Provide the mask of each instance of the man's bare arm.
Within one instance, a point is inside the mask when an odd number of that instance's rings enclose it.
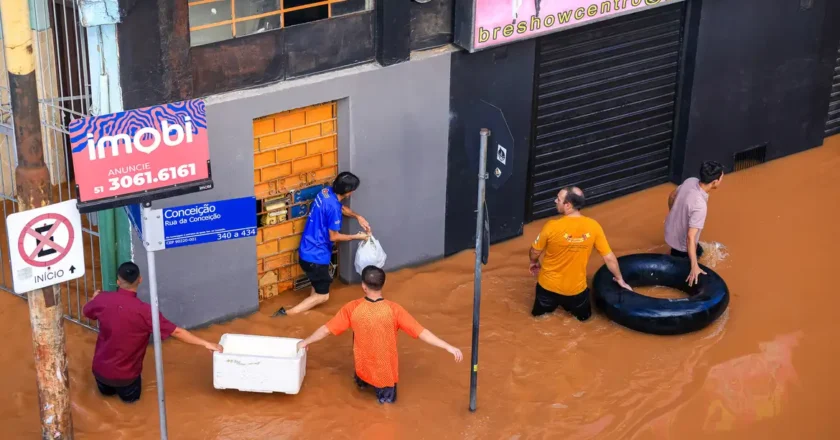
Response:
[[[617,258],[612,252],[602,257],[607,267],[612,274],[616,282],[622,287],[628,290],[632,291],[632,287],[625,282],[621,273]]]
[[[454,356],[456,362],[460,362],[462,359],[462,354],[460,350],[454,347],[441,339],[435,335],[427,329],[425,329],[420,333],[419,338],[424,342],[431,345],[445,350]]]
[[[620,271],[620,268],[618,263],[617,258],[614,253],[611,253],[602,257],[607,267],[617,281],[623,281],[623,277]]]
[[[699,228],[689,228],[687,235],[687,251],[692,267],[696,266],[698,265],[697,248],[697,235],[699,232]]]
[[[669,211],[671,210],[675,201],[677,194],[677,192],[678,188],[675,188],[670,194],[668,199],[668,203]]]
[[[531,249],[530,247],[529,255],[530,261],[532,264],[540,262],[539,261],[539,257],[541,256],[542,252],[537,250],[532,247]]]
[[[358,214],[356,213],[350,208],[346,206],[342,205],[342,214],[345,216],[353,218],[357,218]]]
[[[371,233],[371,229],[368,221],[362,216],[355,212],[347,206],[342,205],[342,215],[349,217],[354,218],[358,221],[360,225],[367,233]]]
[[[326,325],[321,325],[312,335],[297,344],[298,351],[299,350],[306,347],[311,344],[319,341],[325,338],[331,334],[329,330]]]
[[[691,264],[691,271],[686,281],[691,286],[697,283],[700,275],[707,273],[699,267],[699,264],[697,254],[697,236],[699,233],[699,228],[689,228],[687,236],[687,251]]]
[[[539,275],[540,269],[541,269],[539,259],[542,252],[535,249],[531,246],[529,253],[530,264],[529,265],[529,271],[531,275],[535,276]]]
[[[355,240],[363,240],[367,238],[367,234],[363,233],[360,233],[352,235],[343,234],[337,231],[329,230],[330,241],[335,242],[345,242]]]
[[[212,351],[222,352],[223,348],[221,345],[207,341],[178,326],[171,334],[171,336],[185,343],[204,347]]]

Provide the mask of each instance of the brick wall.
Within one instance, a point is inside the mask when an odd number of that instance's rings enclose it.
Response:
[[[260,225],[257,235],[257,266],[260,289],[260,299],[267,299],[292,288],[295,280],[301,277],[302,273],[297,263],[297,251],[306,217],[291,218],[291,208],[288,219],[282,219],[273,224],[264,224],[267,212],[263,201],[288,194],[292,191],[324,183],[330,184],[337,174],[337,148],[336,103],[326,103],[258,118],[254,122],[254,183],[260,217]]]

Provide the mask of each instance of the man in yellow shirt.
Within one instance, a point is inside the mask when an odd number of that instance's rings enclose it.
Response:
[[[617,283],[625,289],[632,290],[623,280],[616,257],[610,248],[602,228],[596,220],[581,215],[580,211],[585,203],[584,193],[577,187],[563,188],[554,200],[561,217],[546,223],[530,249],[530,273],[538,278],[535,301],[532,312],[534,317],[554,312],[559,306],[581,321],[585,321],[591,317],[591,303],[589,290],[587,286],[587,264],[593,248],[597,249]],[[544,252],[542,264],[539,259]]]

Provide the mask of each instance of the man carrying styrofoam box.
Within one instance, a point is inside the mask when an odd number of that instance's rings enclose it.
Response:
[[[443,349],[452,354],[458,363],[463,359],[461,351],[442,340],[419,324],[406,310],[396,303],[383,299],[382,292],[386,277],[384,270],[375,266],[366,266],[362,272],[362,288],[365,293],[364,297],[350,302],[341,308],[337,315],[304,340],[298,343],[298,351],[332,334],[339,335],[348,329],[352,329],[354,334],[353,342],[355,366],[355,382],[361,388],[374,387],[379,403],[395,403],[397,398],[398,366],[397,343],[397,330],[401,329],[414,338],[418,338],[429,344]]]

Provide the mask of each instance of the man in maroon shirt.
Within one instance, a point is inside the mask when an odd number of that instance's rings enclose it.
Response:
[[[152,334],[152,320],[151,307],[137,298],[137,289],[142,280],[138,266],[130,261],[119,266],[117,283],[120,288],[115,292],[95,292],[93,298],[85,305],[83,313],[89,319],[99,321],[99,333],[95,349],[92,369],[99,391],[106,396],[118,395],[124,402],[130,403],[139,399],[141,392],[141,375],[145,353]],[[212,351],[222,352],[222,346],[206,341],[175,325],[160,314],[160,331],[162,341],[170,336],[187,343],[202,346]]]

